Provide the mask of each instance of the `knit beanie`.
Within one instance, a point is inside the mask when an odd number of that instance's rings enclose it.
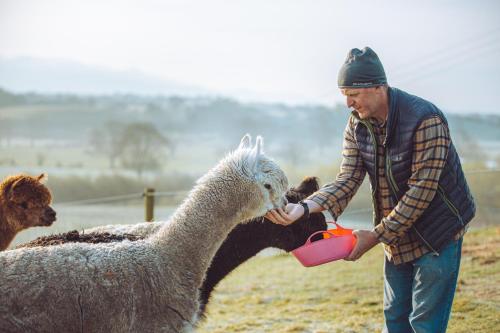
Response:
[[[361,88],[379,86],[387,83],[387,80],[383,66],[376,53],[370,48],[370,47],[366,47],[361,50],[355,48],[349,51],[348,55],[338,74],[338,88]]]

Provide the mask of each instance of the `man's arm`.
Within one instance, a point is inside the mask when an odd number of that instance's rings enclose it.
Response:
[[[340,172],[337,176],[335,181],[326,185],[303,201],[307,204],[311,213],[328,210],[335,219],[341,214],[362,183],[366,173],[354,136],[354,127],[352,119],[349,119],[348,123],[344,132],[343,147],[343,157],[340,168]],[[286,212],[280,209],[271,211],[265,216],[273,222],[284,225],[290,224],[300,218],[304,213],[304,208],[299,204],[289,204],[286,208]]]
[[[328,210],[335,220],[340,216],[361,185],[366,174],[356,141],[354,135],[354,125],[351,117],[344,132],[342,159],[340,167],[340,171],[335,181],[322,187],[322,188],[307,198],[307,200],[313,201],[326,210]]]

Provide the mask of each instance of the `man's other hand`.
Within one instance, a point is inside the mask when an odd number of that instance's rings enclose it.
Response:
[[[353,249],[349,255],[343,260],[351,261],[355,261],[362,257],[363,254],[375,246],[379,241],[377,235],[374,231],[366,230],[353,230],[353,234],[356,238],[356,243]]]

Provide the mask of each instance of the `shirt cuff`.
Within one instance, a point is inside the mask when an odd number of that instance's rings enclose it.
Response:
[[[326,210],[330,211],[329,212],[332,216],[334,220],[337,220],[337,215],[335,211],[335,203],[330,200],[332,195],[320,192],[316,192],[311,195],[304,200],[310,200],[316,203],[322,207]]]

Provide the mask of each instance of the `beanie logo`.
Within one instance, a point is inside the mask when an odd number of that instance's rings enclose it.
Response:
[[[352,85],[355,86],[362,86],[373,85],[373,82],[353,82]]]

